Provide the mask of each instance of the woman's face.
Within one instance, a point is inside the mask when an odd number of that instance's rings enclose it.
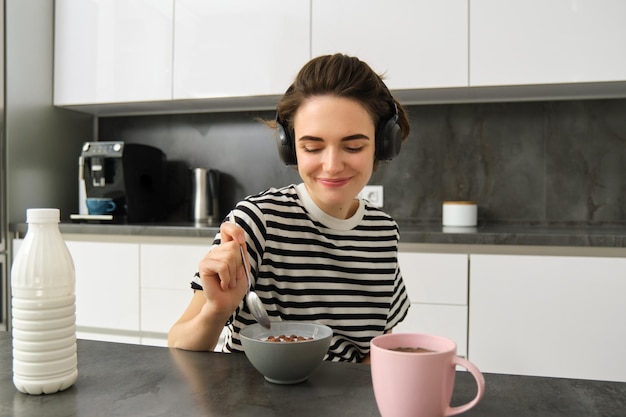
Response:
[[[349,218],[357,207],[354,199],[368,182],[373,172],[375,148],[375,125],[371,116],[359,102],[349,99],[327,95],[312,97],[303,102],[296,112],[294,119],[294,133],[298,172],[314,202],[326,213],[337,218]]]

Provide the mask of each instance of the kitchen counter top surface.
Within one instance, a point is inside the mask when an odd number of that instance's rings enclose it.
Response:
[[[408,243],[488,245],[518,245],[617,248],[626,248],[626,225],[606,225],[586,226],[561,224],[555,225],[512,224],[480,224],[476,227],[443,227],[439,224],[428,223],[420,224],[400,223],[401,243]],[[191,237],[212,239],[218,230],[218,225],[195,225],[191,223],[117,224],[103,224],[63,222],[60,226],[62,233],[81,234],[123,235],[174,237]],[[10,224],[10,230],[18,235],[23,235],[26,231],[26,223]]]
[[[68,390],[50,395],[32,396],[18,392],[12,382],[11,338],[9,333],[0,331],[0,416],[94,417],[103,416],[217,416],[221,417],[310,416],[336,416],[379,417],[372,388],[370,365],[323,362],[306,382],[295,385],[276,385],[265,381],[243,354],[227,354],[212,352],[191,352],[165,348],[78,340],[78,381]],[[489,417],[563,416],[572,417],[622,417],[626,408],[626,383],[489,374],[485,374],[487,392],[477,406],[462,415]],[[473,398],[477,389],[470,373],[459,371],[452,402],[458,406]]]

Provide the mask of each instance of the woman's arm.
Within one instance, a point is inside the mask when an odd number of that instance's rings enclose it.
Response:
[[[241,228],[231,223],[223,223],[220,228],[220,245],[214,247],[201,261],[199,265],[199,272],[202,283],[203,289],[195,292],[187,308],[168,333],[168,346],[188,350],[213,350],[216,345],[225,324],[242,300],[247,290],[247,282],[238,246],[245,244],[245,234]]]
[[[172,327],[168,334],[168,346],[181,349],[207,351],[214,350],[217,343],[226,320],[220,320],[219,315],[214,315],[207,311],[209,306],[202,290],[197,290],[194,294],[187,308],[183,314]]]

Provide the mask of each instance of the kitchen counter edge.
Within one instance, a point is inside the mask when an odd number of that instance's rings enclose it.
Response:
[[[410,224],[399,224],[401,244],[487,245],[504,246],[543,246],[601,248],[626,248],[626,226],[621,225],[593,226],[569,226],[565,225],[547,226],[496,224],[473,227],[463,227],[449,228],[431,224],[420,225]],[[60,231],[65,234],[106,235],[121,235],[174,238],[205,238],[211,240],[219,230],[218,226],[179,223],[147,224],[107,224],[67,223],[61,222]],[[26,223],[15,223],[10,225],[9,230],[16,237],[23,237],[27,229]]]

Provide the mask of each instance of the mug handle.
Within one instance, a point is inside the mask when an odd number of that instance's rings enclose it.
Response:
[[[115,210],[116,206],[116,203],[113,201],[109,201],[107,205],[107,211],[110,211],[108,212]]]
[[[464,412],[470,409],[476,405],[484,395],[485,387],[485,380],[483,375],[475,365],[463,358],[456,356],[453,361],[453,365],[460,365],[469,371],[473,376],[477,385],[477,393],[474,399],[464,405],[452,407],[448,405],[444,413],[445,417],[456,415]]]

